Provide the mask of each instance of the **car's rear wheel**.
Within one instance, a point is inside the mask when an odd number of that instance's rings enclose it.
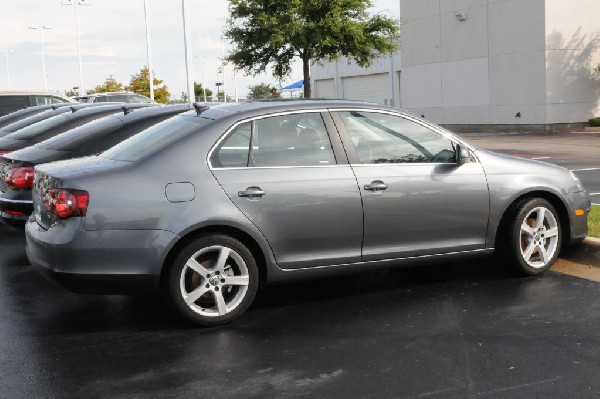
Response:
[[[562,234],[560,223],[560,219],[556,210],[548,201],[540,198],[522,200],[514,206],[509,222],[509,226],[504,237],[506,241],[505,254],[510,262],[522,273],[528,275],[539,275],[549,269],[558,257],[560,251]]]
[[[256,293],[258,285],[258,271],[255,259],[249,249],[239,241],[229,236],[215,234],[201,237],[193,240],[182,248],[176,256],[167,276],[165,291],[168,301],[180,315],[193,322],[205,326],[210,326],[230,322],[242,314],[250,305]]]

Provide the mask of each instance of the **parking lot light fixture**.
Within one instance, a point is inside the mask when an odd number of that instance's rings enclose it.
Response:
[[[10,69],[9,66],[9,53],[11,53],[15,51],[12,49],[5,49],[3,50],[2,50],[5,54],[6,68],[7,86],[8,90],[11,90]]]
[[[89,0],[63,0],[60,5],[67,6],[73,6],[74,10],[76,31],[77,46],[78,54],[79,72],[80,78],[79,91],[79,95],[82,96],[84,95],[83,88],[83,73],[81,52],[78,18],[78,6],[89,6]]]
[[[41,53],[42,63],[43,86],[43,90],[47,92],[47,85],[46,70],[45,65],[44,44],[44,40],[43,31],[52,29],[52,27],[43,25],[38,25],[40,26],[29,26],[29,29],[34,30],[39,30],[40,32]]]

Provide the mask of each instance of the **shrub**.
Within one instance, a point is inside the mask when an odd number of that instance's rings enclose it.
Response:
[[[596,118],[589,119],[589,122],[590,126],[595,126],[600,127],[600,117],[594,117]]]

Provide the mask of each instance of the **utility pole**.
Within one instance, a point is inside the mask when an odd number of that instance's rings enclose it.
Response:
[[[192,78],[191,77],[191,60],[190,56],[191,50],[190,48],[191,44],[191,35],[187,21],[186,14],[187,4],[186,0],[182,0],[182,16],[183,20],[184,40],[185,57],[186,69],[187,87],[188,93],[188,103],[191,109],[195,100],[195,96]]]

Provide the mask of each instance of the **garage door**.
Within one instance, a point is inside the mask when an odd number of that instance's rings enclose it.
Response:
[[[343,95],[344,99],[358,100],[382,104],[389,104],[392,97],[390,90],[390,85],[388,73],[383,73],[379,74],[375,74],[351,77],[346,77],[342,79]]]
[[[335,99],[334,79],[323,79],[321,80],[315,80],[315,84],[314,97],[324,99]]]

